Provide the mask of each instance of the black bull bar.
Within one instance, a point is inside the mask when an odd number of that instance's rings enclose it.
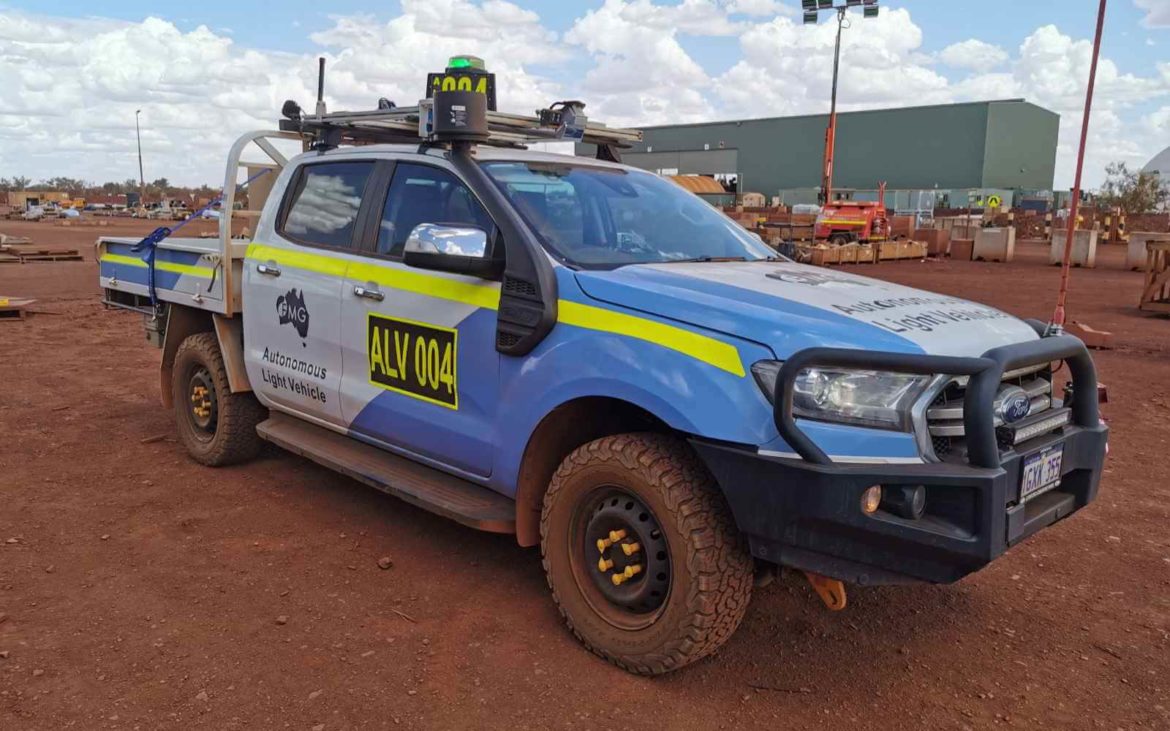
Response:
[[[1084,343],[1074,336],[1062,334],[994,348],[977,357],[955,357],[868,351],[838,348],[810,348],[797,352],[785,361],[777,376],[774,404],[774,420],[781,437],[806,461],[822,465],[832,465],[832,459],[800,429],[793,415],[794,385],[799,372],[812,367],[834,367],[879,370],[918,375],[968,376],[969,380],[964,397],[964,420],[969,462],[973,467],[996,468],[1001,467],[1001,456],[997,442],[993,411],[995,398],[1005,372],[1030,365],[1063,360],[1069,366],[1073,385],[1072,422],[1080,427],[1095,428],[1099,422],[1096,370]],[[1045,325],[1036,321],[1028,322],[1042,336]]]

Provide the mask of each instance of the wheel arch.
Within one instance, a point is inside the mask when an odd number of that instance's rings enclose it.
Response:
[[[516,485],[516,538],[520,546],[534,546],[540,543],[540,520],[544,496],[554,472],[567,455],[582,445],[600,438],[630,432],[677,433],[666,421],[645,408],[629,401],[605,396],[582,396],[560,404],[543,417],[528,439],[519,470]]]
[[[190,307],[172,304],[167,309],[162,361],[160,368],[160,394],[163,407],[170,410],[173,406],[172,383],[175,357],[182,342],[192,335],[207,332],[215,333],[226,368],[230,388],[233,393],[253,391],[245,369],[244,358],[242,320],[237,317],[230,317]]]

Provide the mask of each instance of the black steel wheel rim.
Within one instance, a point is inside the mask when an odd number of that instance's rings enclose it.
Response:
[[[618,486],[608,485],[595,491],[579,504],[575,513],[571,552],[575,578],[586,599],[597,613],[609,623],[623,629],[636,630],[652,624],[659,616],[668,599],[671,587],[671,570],[669,546],[657,518],[645,503],[629,491]]]
[[[188,379],[187,398],[187,414],[197,436],[202,439],[209,440],[215,435],[217,423],[218,409],[217,396],[213,380],[209,371],[204,366],[196,366],[192,370]]]

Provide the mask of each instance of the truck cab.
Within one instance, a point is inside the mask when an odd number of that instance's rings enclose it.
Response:
[[[1093,364],[1081,342],[981,304],[788,261],[694,195],[660,177],[616,162],[612,148],[635,132],[567,122],[563,108],[528,120],[475,107],[475,91],[445,100],[441,92],[416,109],[315,116],[292,111],[281,131],[247,134],[230,153],[219,241],[158,237],[98,240],[105,302],[144,314],[149,338],[163,349],[162,388],[182,442],[195,459],[212,467],[246,461],[265,440],[472,528],[514,534],[521,546],[539,546],[553,596],[571,630],[595,653],[635,673],[669,672],[714,652],[742,620],[755,578],[780,565],[805,573],[830,609],[845,607],[845,583],[952,583],[981,568],[1026,537],[1085,506],[1096,494],[1106,448]],[[241,149],[254,142],[270,155],[270,186],[250,240],[233,239],[231,223]],[[517,136],[554,133],[593,140],[608,160],[518,150]],[[473,129],[444,137],[425,126],[452,106],[470,106]],[[270,145],[278,138],[305,139],[305,153],[287,159]]]

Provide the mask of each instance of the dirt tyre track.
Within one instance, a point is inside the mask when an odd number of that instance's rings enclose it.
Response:
[[[258,455],[263,443],[256,431],[256,426],[267,417],[267,411],[250,392],[231,393],[223,358],[215,334],[209,332],[191,335],[181,343],[177,351],[173,368],[172,391],[177,431],[181,442],[194,460],[208,466],[224,466],[248,461]],[[192,374],[203,368],[213,383],[216,403],[213,434],[202,431],[193,419],[189,384]]]
[[[713,653],[734,633],[745,615],[753,585],[753,562],[716,483],[692,451],[676,438],[654,434],[625,434],[594,440],[571,453],[556,471],[544,500],[541,524],[543,567],[556,604],[571,631],[588,649],[625,670],[644,675],[656,675],[675,670]],[[602,484],[617,484],[645,502],[657,518],[670,550],[671,590],[656,619],[644,628],[630,630],[614,626],[591,606],[574,572],[570,555],[575,548],[571,530],[575,508]]]

